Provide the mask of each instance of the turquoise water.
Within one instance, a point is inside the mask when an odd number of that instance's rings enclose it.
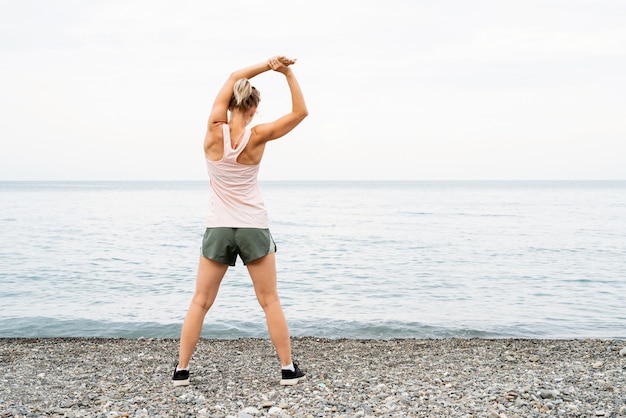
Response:
[[[270,215],[272,232],[278,247],[279,291],[292,334],[337,338],[453,337],[626,338],[626,197],[626,182],[264,182],[261,187]],[[29,336],[177,337],[193,290],[208,191],[208,182],[0,182],[0,337]],[[206,319],[203,336],[217,338],[266,337],[265,322],[245,269],[240,263],[226,275],[216,302]]]

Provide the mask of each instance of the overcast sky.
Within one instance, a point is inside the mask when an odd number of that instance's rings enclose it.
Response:
[[[309,117],[287,136],[267,146],[260,177],[265,180],[304,180],[351,179],[374,180],[496,179],[626,179],[626,1],[580,0],[511,1],[423,0],[350,1],[332,0],[209,1],[119,0],[0,0],[0,180],[206,180],[202,146],[208,113],[215,94],[231,71],[281,53],[299,59],[294,68],[309,106]],[[290,109],[288,90],[283,76],[269,71],[252,80],[263,96],[256,123],[273,120]]]

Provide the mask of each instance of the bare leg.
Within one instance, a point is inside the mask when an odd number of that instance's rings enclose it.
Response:
[[[291,354],[291,349],[288,328],[277,291],[277,283],[275,259],[274,254],[270,254],[248,264],[247,267],[251,278],[253,282],[256,295],[258,301],[265,313],[269,333],[282,365],[286,366],[292,363]]]
[[[197,275],[196,288],[181,331],[180,345],[178,367],[183,368],[187,367],[201,334],[204,317],[212,305],[217,295],[220,284],[229,266],[208,259],[204,257],[200,257]]]

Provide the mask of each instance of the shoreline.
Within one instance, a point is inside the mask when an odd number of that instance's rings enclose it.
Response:
[[[0,379],[0,417],[19,416],[102,417],[163,416],[233,417],[242,418],[265,416],[288,417],[370,417],[444,416],[529,417],[550,415],[592,417],[626,416],[626,341],[613,339],[483,339],[479,338],[405,339],[334,339],[311,337],[293,337],[292,342],[293,357],[307,374],[306,380],[293,387],[279,386],[279,362],[269,339],[257,338],[223,339],[200,339],[191,364],[191,386],[174,388],[170,380],[178,349],[178,339],[138,338],[0,338],[0,365],[4,373]]]

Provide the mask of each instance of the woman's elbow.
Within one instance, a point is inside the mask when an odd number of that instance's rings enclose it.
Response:
[[[298,118],[301,120],[305,119],[308,115],[309,114],[307,109],[306,108],[297,112]]]

